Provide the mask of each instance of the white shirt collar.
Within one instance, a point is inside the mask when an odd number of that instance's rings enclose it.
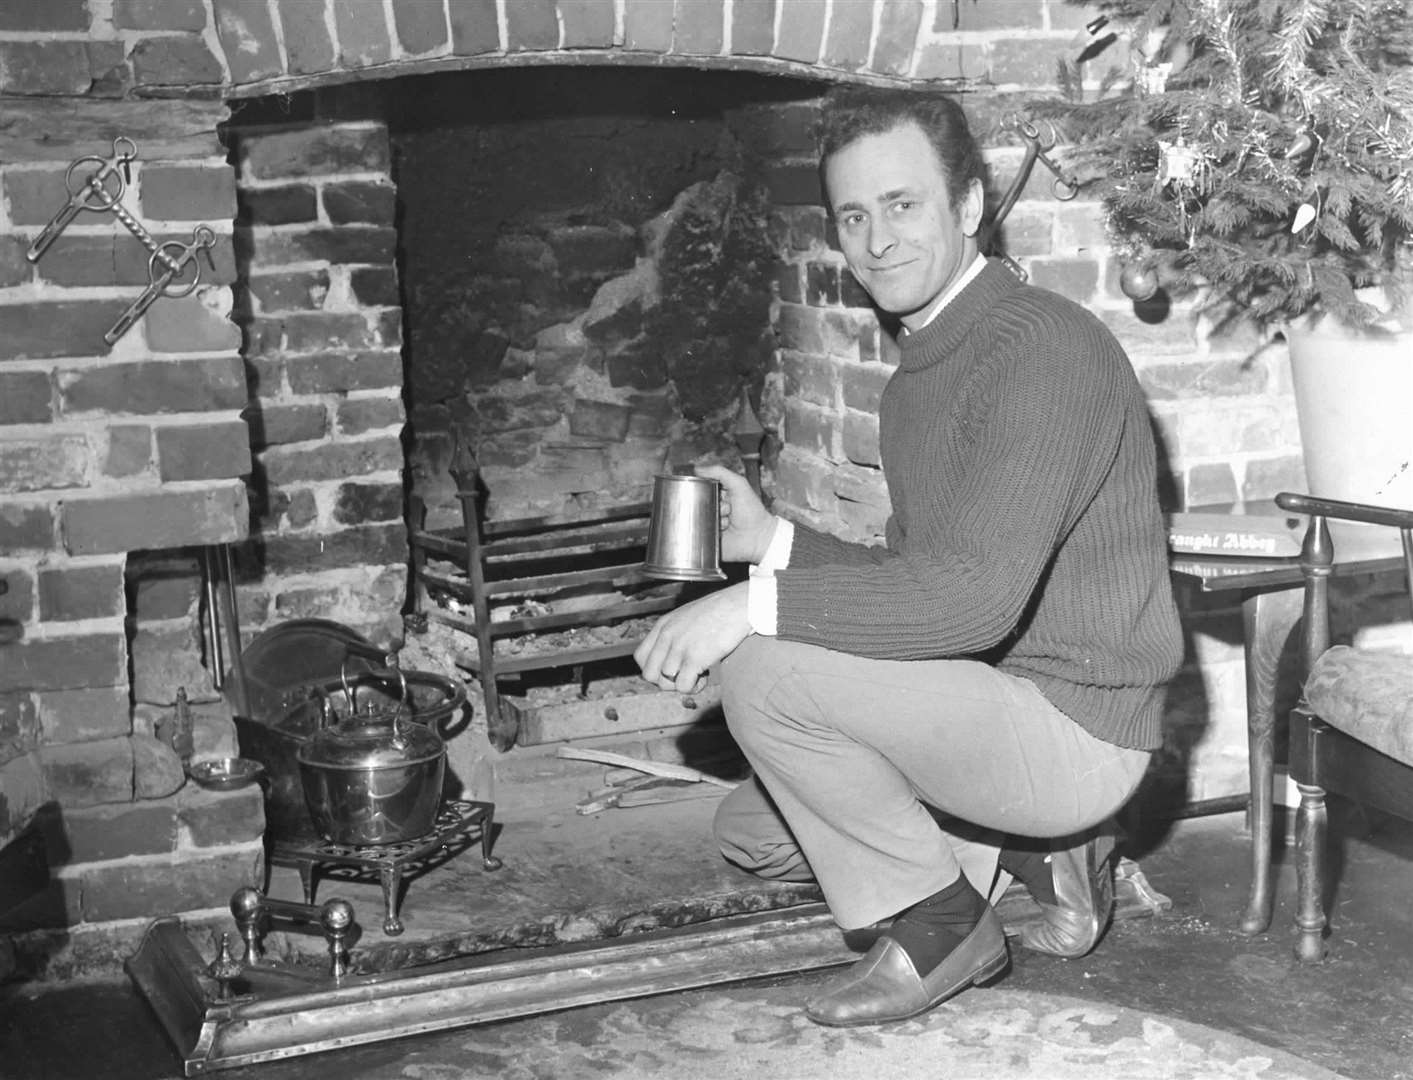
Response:
[[[950,302],[973,280],[978,276],[986,264],[986,257],[979,253],[969,266],[935,302],[927,314],[923,326],[929,325]],[[903,327],[904,334],[912,332]]]

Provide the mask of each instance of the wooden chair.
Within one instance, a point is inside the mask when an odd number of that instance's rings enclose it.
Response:
[[[1413,602],[1413,510],[1387,508],[1282,492],[1275,500],[1285,510],[1310,515],[1300,561],[1305,584],[1302,642],[1305,677],[1301,701],[1292,715],[1289,768],[1301,796],[1296,822],[1298,900],[1296,956],[1303,961],[1319,960],[1325,955],[1326,791],[1334,791],[1359,803],[1413,822],[1413,656],[1330,644],[1328,584],[1335,555],[1328,520],[1333,519],[1400,530],[1407,588]]]

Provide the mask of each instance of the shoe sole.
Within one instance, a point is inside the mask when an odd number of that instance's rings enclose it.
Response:
[[[906,1013],[841,1021],[837,1021],[819,1018],[806,1011],[808,1019],[822,1026],[841,1028],[871,1026],[879,1024],[897,1022],[913,1018],[927,1012],[972,986],[984,986],[997,980],[1005,973],[1010,964],[1009,952],[1003,950],[999,955],[966,978],[923,1006]]]

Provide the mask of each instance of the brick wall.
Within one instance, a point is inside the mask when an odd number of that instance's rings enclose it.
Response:
[[[1023,151],[997,118],[1031,93],[1051,93],[1056,57],[1077,51],[1090,10],[1058,0],[834,0],[270,0],[8,0],[0,15],[0,445],[0,571],[11,585],[0,610],[26,630],[0,666],[0,844],[42,805],[57,806],[76,827],[53,901],[65,920],[103,920],[213,902],[255,864],[251,817],[188,791],[135,799],[153,716],[132,710],[125,617],[129,553],[173,551],[245,537],[248,474],[256,530],[243,569],[242,612],[250,630],[296,614],[350,615],[370,629],[398,599],[400,374],[386,139],[376,127],[332,124],[254,138],[232,169],[215,130],[239,100],[394,76],[544,63],[681,66],[965,90],[1001,187]],[[1095,205],[1051,200],[1042,172],[1010,216],[1006,245],[1032,276],[1097,310],[1127,346],[1150,398],[1176,502],[1265,494],[1301,483],[1295,418],[1282,355],[1253,341],[1216,338],[1188,311],[1141,317],[1119,291]],[[883,510],[871,407],[891,362],[889,348],[826,232],[802,112],[786,109],[764,117],[782,253],[775,317],[781,343],[764,419],[780,443],[766,480],[784,508],[849,536],[876,536]],[[78,155],[107,154],[120,133],[139,145],[125,204],[162,240],[186,238],[197,223],[216,231],[215,269],[187,300],[162,300],[110,350],[101,335],[146,283],[146,251],[111,217],[84,213],[36,267],[23,258],[29,242],[65,199],[64,169]],[[1172,758],[1185,766],[1194,797],[1242,788],[1240,633],[1234,611],[1190,609],[1191,662],[1171,714]],[[373,565],[376,588],[355,591],[351,568]]]
[[[6,91],[25,78],[39,81],[46,94],[4,99],[0,107],[15,118],[0,134],[0,573],[10,588],[0,599],[0,613],[20,626],[24,636],[0,652],[0,847],[27,828],[40,838],[52,875],[48,888],[11,914],[11,926],[30,929],[149,915],[156,893],[178,896],[184,909],[218,906],[235,880],[249,880],[259,862],[262,815],[258,792],[216,796],[184,784],[180,761],[154,731],[175,700],[170,693],[145,714],[134,709],[133,670],[144,671],[140,656],[154,639],[129,631],[128,563],[132,553],[237,541],[246,534],[249,434],[241,412],[247,400],[239,333],[229,320],[235,271],[231,237],[236,187],[215,129],[227,110],[215,102],[128,102],[104,95],[79,106],[63,92],[79,86],[79,56],[96,75],[87,87],[107,87],[119,44],[60,40],[37,56],[4,42]],[[183,299],[164,298],[110,347],[103,336],[149,283],[149,250],[110,212],[83,211],[36,263],[25,258],[31,242],[68,198],[65,172],[77,157],[111,158],[117,134],[137,146],[120,202],[159,244],[187,242],[198,225],[209,225],[217,238],[199,287]],[[7,5],[5,19],[29,13],[42,29],[67,30],[80,5]],[[201,667],[199,639],[188,628],[190,693],[197,703],[219,702],[210,673]],[[232,752],[229,721],[219,709],[202,717],[200,748],[207,754]]]
[[[232,131],[239,196],[237,246],[242,273],[238,308],[249,374],[255,470],[251,481],[254,536],[240,551],[242,628],[249,633],[297,617],[333,617],[383,643],[399,636],[399,613],[405,591],[407,550],[403,503],[401,312],[395,264],[394,196],[387,129],[376,122],[315,123],[273,128],[236,128]]]

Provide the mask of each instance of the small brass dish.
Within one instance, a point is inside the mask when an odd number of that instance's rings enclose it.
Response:
[[[265,765],[252,759],[238,757],[206,760],[191,763],[187,771],[191,779],[204,788],[223,791],[237,789],[258,781],[265,774]]]

